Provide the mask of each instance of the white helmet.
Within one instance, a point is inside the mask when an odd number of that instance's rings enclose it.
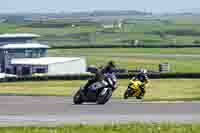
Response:
[[[142,69],[141,68],[140,73],[142,73],[146,74],[147,72],[147,70],[146,69]]]

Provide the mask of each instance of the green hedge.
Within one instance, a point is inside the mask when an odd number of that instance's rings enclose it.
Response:
[[[195,44],[181,45],[168,44],[158,45],[147,44],[145,45],[136,45],[138,46],[133,45],[129,45],[125,44],[123,45],[105,44],[99,45],[101,44],[97,45],[85,45],[69,46],[53,46],[49,49],[66,49],[81,48],[200,48],[200,45],[199,44]]]
[[[95,75],[90,74],[86,74],[84,75],[71,75],[55,76],[36,76],[20,77],[9,77],[0,80],[2,82],[9,82],[26,81],[35,81],[52,80],[88,80],[88,79],[93,77]],[[160,79],[177,78],[200,78],[200,73],[152,73],[147,76],[151,79]],[[129,79],[136,75],[135,73],[120,73],[122,74],[117,74],[117,78],[120,79]]]

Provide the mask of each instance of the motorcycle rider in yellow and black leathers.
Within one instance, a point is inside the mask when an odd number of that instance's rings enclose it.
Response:
[[[84,87],[84,93],[86,94],[88,90],[88,87],[92,84],[98,81],[102,80],[106,78],[105,75],[108,74],[115,76],[114,73],[115,65],[113,61],[110,61],[106,66],[98,69],[97,70],[95,73],[95,77],[92,78],[88,80],[88,81]],[[111,86],[111,87],[113,91],[117,88],[115,79],[113,77],[112,81],[114,85]]]
[[[140,88],[144,97],[145,92],[146,94],[145,88],[147,83],[149,83],[149,80],[147,74],[147,70],[143,69],[141,69],[139,73],[139,75],[138,73],[135,77],[131,78],[134,80],[138,80],[142,82],[142,86],[141,84]]]

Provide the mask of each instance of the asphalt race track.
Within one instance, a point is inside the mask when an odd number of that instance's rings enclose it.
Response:
[[[71,97],[35,96],[0,96],[0,126],[34,125],[36,124],[45,125],[71,124],[96,124],[117,123],[140,122],[179,122],[183,123],[188,122],[200,122],[200,102],[181,102],[175,103],[143,102],[143,103],[130,100],[127,101],[118,99],[119,100],[113,99],[104,105],[87,104],[79,105],[73,105]]]

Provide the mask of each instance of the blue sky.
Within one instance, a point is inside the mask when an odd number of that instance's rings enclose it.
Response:
[[[59,12],[63,11],[68,12],[85,11],[100,10],[136,10],[152,12],[156,13],[167,12],[172,12],[177,11],[181,9],[184,9],[199,8],[200,4],[200,0],[1,0],[0,5],[0,13],[10,12],[14,13],[21,12]]]

